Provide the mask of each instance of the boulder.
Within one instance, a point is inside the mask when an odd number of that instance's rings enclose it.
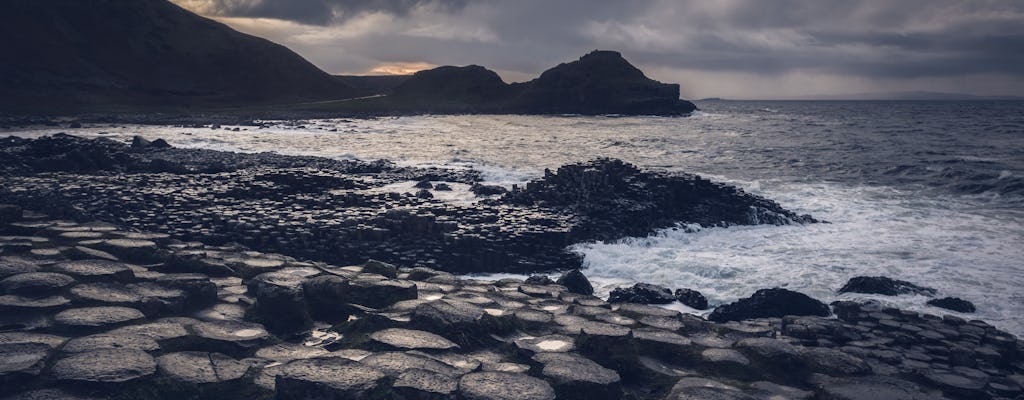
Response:
[[[299,268],[286,268],[277,271],[260,274],[249,281],[248,286],[255,295],[257,300],[252,311],[255,320],[262,323],[271,331],[281,333],[292,333],[306,330],[312,326],[312,319],[308,312],[302,284],[311,273]]]
[[[843,287],[839,289],[839,293],[854,293],[877,294],[892,296],[903,294],[916,294],[930,296],[936,293],[936,289],[921,286],[905,281],[892,279],[887,277],[879,276],[870,277],[866,276],[858,276],[850,279]]]
[[[644,283],[638,283],[629,288],[615,288],[610,295],[608,301],[614,303],[626,302],[627,303],[650,304],[668,304],[677,301],[670,290],[664,287],[656,285]]]
[[[468,400],[553,400],[557,397],[554,390],[548,383],[543,380],[518,373],[500,372],[479,372],[465,375],[459,381],[459,392],[462,398]]]
[[[708,316],[709,320],[717,322],[734,321],[756,318],[779,317],[790,315],[803,315],[826,316],[831,314],[828,306],[821,302],[801,293],[779,288],[772,289],[761,289],[754,293],[751,297],[742,299],[730,304],[719,306]]]
[[[591,283],[579,269],[573,269],[560,276],[555,282],[556,284],[564,286],[569,290],[569,292],[586,295],[593,295],[594,289]]]
[[[974,304],[968,301],[954,297],[946,297],[944,298],[927,300],[927,304],[933,306],[947,309],[963,313],[972,313],[976,311]]]
[[[494,185],[486,185],[477,183],[470,186],[470,191],[477,196],[492,196],[501,195],[507,192],[508,190],[502,186]]]
[[[377,369],[352,361],[341,358],[316,358],[312,359],[293,361],[281,367],[276,378],[277,400],[299,400],[314,399],[353,400],[383,398],[388,390],[388,382],[387,375]]]
[[[684,288],[685,289],[677,289],[674,293],[674,297],[681,303],[697,310],[704,310],[708,308],[708,302],[705,296],[698,291]]]

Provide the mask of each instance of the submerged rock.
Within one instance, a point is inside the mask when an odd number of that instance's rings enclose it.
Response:
[[[924,287],[905,281],[892,279],[887,277],[877,276],[872,277],[861,276],[850,279],[843,287],[839,289],[839,293],[851,293],[880,294],[890,296],[894,296],[902,294],[917,294],[929,296],[936,294],[936,289]]]
[[[968,301],[954,297],[946,297],[944,298],[927,300],[927,304],[933,306],[964,313],[972,313],[976,311],[974,304]]]
[[[831,314],[828,305],[801,293],[779,288],[772,289],[761,289],[754,293],[751,297],[738,300],[733,303],[720,306],[709,315],[708,319],[715,322],[738,321],[746,319],[772,317],[781,317],[789,315],[803,315],[826,316]]]
[[[644,283],[638,283],[629,288],[616,288],[611,291],[608,301],[614,303],[626,302],[627,303],[650,304],[667,304],[676,301],[670,289],[656,285]]]

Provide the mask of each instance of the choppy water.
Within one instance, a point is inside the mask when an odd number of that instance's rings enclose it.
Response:
[[[783,286],[829,301],[858,295],[835,296],[835,291],[852,275],[884,275],[934,287],[942,294],[962,297],[978,305],[978,317],[1017,334],[1024,334],[1024,178],[1024,102],[699,102],[702,111],[691,118],[487,116],[431,116],[357,120],[307,121],[239,131],[147,126],[88,126],[72,134],[130,139],[132,134],[165,138],[175,146],[366,159],[388,158],[401,164],[480,168],[489,181],[510,185],[540,175],[543,169],[600,156],[617,157],[646,167],[693,172],[729,182],[773,199],[794,210],[828,220],[831,224],[781,227],[762,226],[695,231],[667,230],[651,237],[574,246],[586,256],[587,273],[605,294],[614,286],[639,281],[699,289],[715,303],[731,301],[764,287]],[[879,299],[906,308],[922,310],[925,299],[913,296]],[[62,131],[49,128],[8,133],[35,136]]]

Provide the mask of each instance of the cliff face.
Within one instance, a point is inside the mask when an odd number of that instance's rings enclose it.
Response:
[[[263,39],[238,32],[222,24],[196,15],[164,0],[47,0],[6,0],[0,18],[0,51],[6,60],[0,63],[0,93],[5,99],[3,108],[81,110],[96,105],[167,106],[200,106],[210,104],[248,104],[336,99],[357,96],[357,91],[324,72],[285,47]]]

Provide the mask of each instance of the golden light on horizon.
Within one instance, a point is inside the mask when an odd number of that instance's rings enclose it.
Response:
[[[435,68],[439,65],[423,62],[400,62],[396,63],[391,63],[381,64],[369,70],[365,75],[409,75],[424,70]]]

